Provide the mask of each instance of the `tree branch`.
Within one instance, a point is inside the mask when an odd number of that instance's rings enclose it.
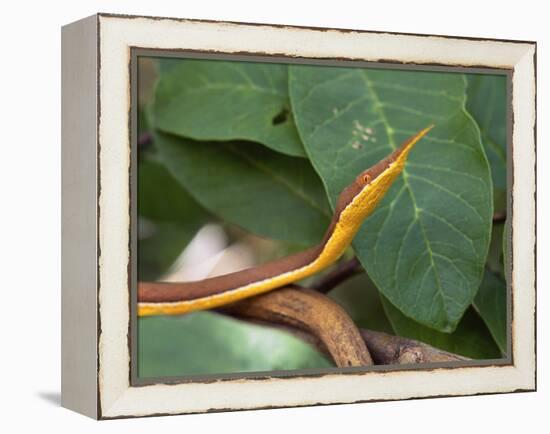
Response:
[[[376,364],[402,364],[443,362],[469,360],[468,358],[452,353],[441,350],[416,340],[405,338],[367,329],[360,329],[360,332],[366,343]]]
[[[348,315],[343,308],[331,299],[313,290],[289,286],[278,290],[244,300],[226,307],[222,310],[236,316],[255,319],[271,323],[281,324],[311,335],[317,346],[322,347],[323,352],[328,353],[338,367],[361,366],[372,365],[373,361],[362,336],[353,321]]]
[[[337,268],[323,277],[310,289],[292,285],[219,308],[218,312],[285,330],[316,347],[319,351],[330,357],[338,367],[420,363],[457,361],[470,359],[465,357],[438,349],[419,341],[366,329],[358,329],[353,321],[342,307],[324,294],[352,276],[364,271],[356,257],[339,264]]]
[[[443,351],[418,341],[371,330],[357,328],[349,316],[338,304],[328,297],[308,289],[292,286],[257,296],[228,306],[221,311],[239,318],[244,318],[262,324],[283,329],[316,347],[321,352],[331,357],[338,367],[355,366],[365,366],[373,363],[383,365],[469,360],[462,356]],[[358,343],[356,331],[358,331],[360,338],[366,345],[365,349]]]

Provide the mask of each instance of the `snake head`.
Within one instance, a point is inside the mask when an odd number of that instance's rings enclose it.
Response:
[[[391,166],[398,175],[401,172],[407,159],[409,153],[413,146],[435,126],[432,124],[417,133],[406,140],[400,147],[396,149],[389,155],[371,167],[362,172],[356,179],[355,182],[362,188],[376,181],[379,176],[387,171]]]
[[[403,169],[409,153],[416,143],[432,129],[435,125],[430,125],[409,138],[389,155],[374,165],[360,173],[352,183],[345,189],[341,193],[337,202],[336,211],[340,212],[353,202],[355,204],[364,211],[362,218],[371,212],[389,189],[391,185]]]

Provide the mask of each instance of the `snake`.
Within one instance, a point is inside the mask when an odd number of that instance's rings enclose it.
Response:
[[[410,151],[416,143],[428,133],[435,125],[430,125],[411,136],[384,158],[369,168],[363,171],[339,194],[332,219],[320,243],[313,247],[281,258],[239,271],[197,281],[183,282],[138,282],[138,316],[165,315],[179,315],[196,311],[216,308],[286,286],[320,272],[336,262],[350,245],[365,220],[374,210],[403,170]]]

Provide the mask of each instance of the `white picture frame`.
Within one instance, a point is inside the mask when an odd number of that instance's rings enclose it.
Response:
[[[497,393],[536,390],[535,306],[536,296],[535,273],[536,215],[535,209],[536,169],[535,129],[536,125],[536,43],[529,42],[296,27],[98,14],[63,27],[62,37],[63,70],[62,149],[63,166],[62,321],[62,405],[96,419],[207,412],[216,411]],[[401,64],[435,68],[446,67],[499,69],[508,71],[511,78],[512,123],[511,130],[511,210],[512,220],[511,259],[511,354],[508,362],[407,369],[353,371],[265,378],[248,378],[244,375],[217,381],[187,381],[175,384],[131,384],[131,265],[132,141],[132,52],[137,49],[249,56],[278,56],[290,59],[335,60],[342,59],[383,64]]]

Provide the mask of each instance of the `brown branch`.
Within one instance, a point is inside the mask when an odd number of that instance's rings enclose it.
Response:
[[[422,342],[381,332],[365,329],[360,329],[361,334],[367,345],[376,364],[402,364],[443,362],[469,360],[468,358],[438,349]]]
[[[293,286],[285,288],[248,299],[226,307],[223,312],[238,317],[285,330],[316,347],[321,352],[331,357],[338,367],[369,365],[373,363],[384,365],[469,360],[462,356],[443,351],[418,341],[371,330],[357,328],[351,319],[339,305],[328,297],[310,290]],[[357,329],[359,331],[361,343],[357,340]],[[365,350],[360,343],[366,344]]]
[[[226,307],[223,311],[236,316],[255,319],[266,322],[280,324],[296,329],[303,334],[311,335],[317,346],[322,347],[323,352],[328,353],[338,367],[363,366],[372,365],[373,361],[362,336],[353,321],[341,306],[329,298],[313,290],[289,286],[278,290],[244,300]]]
[[[344,281],[363,271],[363,269],[358,259],[355,257],[350,260],[339,263],[335,269],[324,276],[312,285],[312,289],[324,294],[328,292]]]

